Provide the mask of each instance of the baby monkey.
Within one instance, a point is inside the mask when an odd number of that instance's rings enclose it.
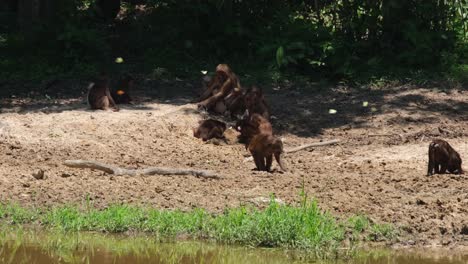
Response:
[[[199,122],[199,124],[198,128],[193,128],[193,133],[194,137],[199,138],[200,138],[204,141],[211,140],[209,139],[216,138],[223,139],[224,137],[224,132],[226,129],[226,124],[220,121],[218,121],[213,119],[209,119],[207,120],[203,120]]]

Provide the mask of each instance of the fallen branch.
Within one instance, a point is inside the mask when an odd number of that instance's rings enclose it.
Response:
[[[127,169],[95,161],[79,160],[66,160],[64,163],[66,166],[74,168],[86,168],[100,170],[110,174],[119,175],[127,175],[131,176],[140,175],[192,175],[197,177],[212,178],[218,179],[222,177],[211,171],[175,168],[157,167],[151,167],[143,169]]]
[[[285,153],[291,153],[298,152],[298,151],[312,147],[315,147],[329,145],[334,144],[340,142],[340,140],[338,139],[328,141],[311,143],[302,145],[294,148],[288,149],[285,150]]]
[[[340,140],[338,139],[334,139],[334,140],[319,142],[312,143],[306,144],[293,148],[284,150],[285,153],[292,153],[309,148],[314,147],[329,145],[334,144],[340,142]],[[244,163],[245,162],[253,160],[253,157],[248,157],[244,159]]]

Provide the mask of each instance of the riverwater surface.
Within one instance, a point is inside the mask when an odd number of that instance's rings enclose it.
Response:
[[[97,263],[101,264],[112,263],[202,263],[228,263],[239,264],[250,263],[254,264],[267,263],[275,264],[292,263],[344,263],[367,264],[391,264],[395,263],[402,264],[463,264],[468,263],[468,252],[458,251],[435,251],[430,249],[422,250],[378,250],[356,253],[346,259],[338,260],[314,260],[310,254],[302,251],[279,249],[238,247],[191,241],[170,243],[160,243],[154,238],[147,236],[136,236],[108,235],[92,233],[71,233],[51,232],[47,233],[28,230],[12,230],[0,232],[0,263],[35,263],[39,264],[58,263]]]

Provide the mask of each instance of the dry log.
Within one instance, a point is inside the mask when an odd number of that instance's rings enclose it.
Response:
[[[86,168],[100,170],[110,174],[119,175],[127,175],[131,176],[140,175],[192,175],[198,177],[220,179],[218,178],[222,178],[214,172],[206,170],[199,170],[178,168],[152,167],[141,169],[127,169],[95,161],[81,160],[66,160],[64,163],[65,166],[76,168]]]
[[[315,147],[329,145],[334,144],[340,142],[340,140],[339,139],[335,139],[333,140],[321,142],[318,142],[306,144],[293,148],[289,149],[285,149],[284,153],[292,153],[305,149],[312,147]]]

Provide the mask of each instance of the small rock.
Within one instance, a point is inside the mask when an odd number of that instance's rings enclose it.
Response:
[[[66,178],[71,177],[71,175],[67,173],[63,173],[62,172],[61,177]]]
[[[416,204],[419,205],[426,205],[427,203],[421,199],[418,198],[416,201]]]
[[[25,182],[25,183],[22,184],[22,186],[26,188],[30,187],[30,184]]]
[[[45,179],[45,175],[43,170],[41,169],[37,170],[36,172],[32,173],[32,175],[35,179],[40,180],[41,180]]]
[[[442,235],[446,234],[448,230],[447,229],[446,227],[439,227],[439,230]]]

